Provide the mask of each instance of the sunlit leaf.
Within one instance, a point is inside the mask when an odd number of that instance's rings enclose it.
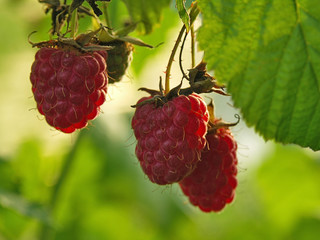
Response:
[[[309,0],[294,0],[272,1],[267,0],[251,1],[233,0],[229,1],[199,0],[198,3],[203,15],[203,23],[198,36],[201,48],[205,51],[205,59],[208,63],[208,68],[215,71],[216,76],[219,81],[227,84],[228,90],[232,95],[235,105],[240,108],[247,123],[252,126],[266,139],[272,139],[284,143],[295,143],[305,147],[310,147],[315,150],[320,150],[320,129],[317,125],[320,121],[320,19],[320,5],[317,1]]]

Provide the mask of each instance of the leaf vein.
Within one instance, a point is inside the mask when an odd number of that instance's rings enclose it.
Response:
[[[279,69],[280,69],[283,58],[284,57],[286,48],[287,48],[294,30],[295,29],[293,26],[291,34],[289,34],[288,38],[282,50],[281,56],[280,57],[280,61],[279,61],[275,72],[275,76],[273,78],[275,83],[277,82],[277,77],[279,73]],[[271,97],[270,102],[271,103],[266,106],[265,111],[266,118],[260,118],[259,122],[260,121],[262,121],[264,119],[269,119],[271,111],[271,107],[274,99],[274,95],[275,91],[274,92],[274,87],[276,84],[273,84],[273,90],[271,93]],[[256,92],[258,92],[266,82],[263,82],[265,83],[259,85]],[[252,102],[255,102],[255,100],[257,96],[257,94],[256,94]],[[268,121],[266,121],[266,129],[268,129]],[[271,79],[270,80],[271,82]]]
[[[304,144],[306,144],[305,139],[307,139],[307,135],[308,137],[311,132],[311,128],[310,127],[311,123],[313,120],[316,114],[316,111],[312,111],[312,115],[310,119],[309,120],[308,122],[307,120],[307,131],[303,140]],[[314,70],[312,66],[312,64],[308,63],[310,64],[311,72],[314,76],[316,79],[316,76]],[[318,95],[318,99],[316,105],[314,109],[318,109],[317,108],[319,104],[319,93]]]
[[[302,78],[306,69],[308,65],[308,62],[306,61],[301,72],[300,76],[297,78],[298,82],[297,86],[296,86],[298,91],[295,96],[293,104],[291,104],[292,108],[291,114],[290,112],[291,117],[287,119],[293,119],[293,116],[295,112],[297,104],[296,103],[298,98],[297,96],[300,89],[300,86],[302,82]],[[295,131],[297,129],[293,129],[292,125],[292,121],[291,120],[288,124],[288,133],[289,137],[292,129]],[[304,139],[305,141],[306,135],[305,133],[303,141]],[[280,126],[278,126],[278,130],[280,130]]]
[[[307,15],[318,22],[320,22],[320,20],[314,16],[308,11],[302,7],[300,5],[299,9],[304,10],[302,11],[306,13],[306,15]]]
[[[244,69],[244,73],[242,79],[242,80],[245,79],[248,74],[248,66],[250,62],[249,59],[250,54],[248,52],[248,56],[246,64]],[[264,22],[266,14],[272,5],[272,2],[271,2],[266,5],[265,6],[266,11],[262,11],[262,14],[260,15],[264,15],[264,16],[260,18],[262,22],[263,20]],[[243,88],[243,82],[245,81],[239,81],[242,82],[241,86],[240,84],[239,92],[241,93]],[[250,109],[252,104],[255,101],[252,101],[248,103],[248,107],[246,108]],[[253,44],[250,44],[250,49],[248,51],[250,52],[252,49]],[[261,30],[262,32],[262,29]]]
[[[311,66],[313,73],[314,71],[314,67],[312,61],[310,61],[310,57],[309,48],[307,43],[306,36],[304,31],[302,22],[301,21],[300,14],[299,12],[301,8],[299,6],[297,2],[297,0],[295,0],[295,4],[297,11],[297,23],[299,24],[301,31],[305,47],[307,55],[308,58],[307,58],[310,63],[310,68]],[[320,89],[319,82],[316,75],[315,76],[315,82],[319,92],[320,92]]]

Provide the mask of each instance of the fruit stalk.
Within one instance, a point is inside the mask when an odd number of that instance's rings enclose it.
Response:
[[[165,94],[169,93],[170,89],[170,74],[172,63],[174,59],[174,57],[180,42],[184,32],[186,30],[185,25],[183,25],[180,31],[176,41],[173,49],[170,56],[166,70],[165,87]]]
[[[75,38],[77,32],[78,24],[78,14],[77,7],[73,12],[71,17],[70,26],[71,27],[70,34],[71,38]]]
[[[182,55],[184,47],[185,42],[188,34],[188,32],[186,32],[182,41],[181,50],[180,49],[179,60],[179,64],[182,75],[183,73],[183,78],[189,79],[188,78],[188,77],[185,73],[183,69],[182,62]]]
[[[191,64],[191,68],[194,68],[195,66],[195,36],[194,27],[192,24],[191,29],[191,62],[192,60]]]

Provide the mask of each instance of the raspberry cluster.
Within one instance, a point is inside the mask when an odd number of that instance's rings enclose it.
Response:
[[[170,90],[165,96],[162,86],[159,91],[144,88],[140,89],[150,93],[151,97],[145,97],[139,100],[131,123],[137,143],[135,152],[143,171],[151,182],[161,185],[177,183],[193,205],[197,206],[204,212],[217,212],[233,201],[237,184],[237,158],[236,154],[237,144],[232,135],[229,127],[236,124],[228,124],[214,118],[213,105],[206,105],[202,97],[194,92],[208,92],[208,82],[211,90],[221,93],[212,77],[207,74],[205,69],[195,67],[195,74],[189,76],[195,86],[182,90],[180,85]],[[32,89],[38,110],[45,118],[49,125],[65,133],[71,133],[86,126],[89,120],[94,119],[98,114],[101,106],[105,101],[105,96],[107,92],[108,76],[107,72],[111,74],[112,81],[120,80],[128,65],[129,56],[132,50],[128,44],[120,41],[114,43],[115,48],[109,49],[109,51],[101,50],[100,46],[94,50],[90,48],[77,47],[77,41],[73,46],[57,41],[52,43],[48,40],[43,47],[40,42],[34,46],[41,46],[35,56],[31,71],[30,78]],[[106,61],[111,64],[107,69]]]
[[[96,52],[84,53],[78,50],[70,48],[65,49],[61,48],[47,47],[42,47],[37,52],[32,66],[30,78],[32,85],[32,89],[38,110],[45,118],[48,124],[65,133],[71,133],[78,129],[87,126],[88,120],[94,119],[100,111],[100,105],[104,104],[107,87],[108,80],[106,70],[106,61],[105,63],[106,52]]]
[[[205,145],[205,135],[207,131],[208,113],[205,102],[199,95],[192,94],[188,96],[181,95],[172,99],[165,103],[157,106],[158,102],[147,102],[152,98],[144,98],[139,101],[132,122],[132,127],[137,140],[136,151],[137,157],[144,172],[152,182],[162,185],[177,182],[181,180],[192,172],[196,166],[197,162],[200,160],[201,152]]]
[[[202,151],[201,160],[192,174],[183,179],[179,184],[183,192],[189,199],[192,204],[199,207],[202,211],[207,212],[213,211],[217,212],[223,209],[227,203],[232,203],[235,193],[235,189],[237,185],[237,181],[236,177],[237,173],[237,157],[236,155],[237,145],[229,129],[225,128],[220,128],[213,134],[207,134],[206,138],[207,142],[207,147]]]
[[[199,207],[203,212],[216,212],[220,211],[229,203],[233,201],[237,184],[237,158],[236,154],[237,148],[237,144],[232,135],[229,126],[234,126],[236,124],[228,124],[219,119],[214,119],[213,109],[213,105],[208,105],[208,109],[203,100],[199,95],[193,93],[189,95],[178,95],[172,99],[152,97],[146,97],[139,100],[136,106],[136,111],[132,120],[132,127],[137,140],[136,151],[136,155],[143,171],[147,175],[151,182],[161,185],[170,184],[177,182],[192,204]]]
[[[145,88],[138,89],[148,92],[151,96],[141,98],[135,106],[135,112],[131,122],[137,142],[135,152],[142,170],[151,182],[160,185],[178,183],[183,193],[188,197],[191,204],[198,207],[205,212],[217,212],[233,201],[237,184],[237,144],[232,135],[229,127],[237,124],[228,124],[219,119],[215,119],[213,112],[213,103],[206,105],[200,94],[214,92],[223,95],[228,95],[216,79],[207,72],[206,62],[202,60],[198,65],[188,69],[188,75],[184,71],[182,62],[183,50],[187,35],[181,40],[186,29],[184,25],[179,34],[171,53],[166,70],[165,90],[160,76],[159,91]],[[60,5],[60,1],[54,4],[46,4],[46,13],[51,12],[52,26],[50,40],[36,43],[29,41],[33,46],[38,48],[31,70],[30,79],[32,86],[32,90],[38,111],[44,116],[48,124],[58,130],[65,133],[71,133],[88,125],[88,121],[92,120],[99,114],[101,105],[105,102],[108,84],[119,82],[124,75],[132,59],[133,44],[144,47],[155,48],[139,39],[127,35],[136,29],[136,23],[126,23],[123,28],[116,30],[110,29],[112,24],[107,21],[109,27],[103,25],[94,14],[98,16],[102,13],[94,1],[88,1],[94,13],[82,6],[82,1],[72,1],[71,5],[66,4]],[[182,77],[181,84],[170,90],[170,70],[177,50],[182,40],[179,62]],[[94,30],[76,35],[79,17],[85,15],[92,17]],[[189,12],[190,26],[200,12],[197,8],[197,4],[193,4]],[[184,80],[188,81],[189,87],[181,89]],[[70,38],[64,37],[70,31]],[[192,50],[193,59],[195,54]]]

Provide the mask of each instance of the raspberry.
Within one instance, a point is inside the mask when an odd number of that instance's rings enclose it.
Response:
[[[200,154],[205,145],[205,135],[207,130],[208,116],[208,112],[205,103],[201,97],[195,94],[187,96],[181,95],[161,104],[161,106],[157,106],[157,102],[147,102],[152,97],[146,98],[142,98],[138,103],[132,122],[132,127],[137,140],[136,151],[136,155],[144,172],[152,182],[162,185],[178,182],[191,173],[200,159]]]
[[[235,189],[237,185],[237,181],[236,177],[237,173],[237,157],[236,155],[237,145],[229,129],[225,128],[219,128],[215,133],[206,135],[207,145],[208,147],[203,150],[201,156],[201,160],[197,165],[195,170],[189,176],[182,180],[179,184],[183,192],[189,199],[192,204],[199,207],[203,212],[210,212],[212,211],[217,212],[222,210],[226,204],[232,202],[235,194]]]
[[[108,42],[108,46],[113,46],[114,48],[110,50],[106,51],[108,52],[108,56],[106,60],[108,68],[109,82],[110,83],[119,82],[125,74],[126,70],[132,59],[132,55],[131,54],[133,50],[133,45],[130,43],[118,40],[112,42]]]
[[[39,112],[44,115],[48,124],[65,133],[70,133],[87,125],[88,120],[94,119],[99,112],[100,106],[104,103],[107,90],[107,82],[106,65],[104,57],[97,52],[87,53],[83,53],[74,49],[65,49],[44,47],[39,49],[35,56],[35,60],[32,66],[30,78],[32,85],[32,89]]]

